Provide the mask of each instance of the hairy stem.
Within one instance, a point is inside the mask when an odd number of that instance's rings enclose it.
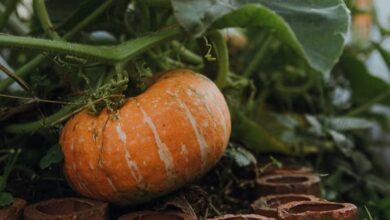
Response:
[[[25,123],[13,124],[4,127],[4,131],[17,134],[18,133],[32,133],[41,128],[42,127],[49,127],[66,119],[74,113],[75,113],[83,109],[81,104],[74,105],[70,104],[72,105],[67,105],[65,106],[59,111],[49,116],[43,118],[37,121]]]
[[[109,60],[110,55],[107,54],[112,52],[106,47],[98,47],[80,44],[51,40],[34,38],[28,37],[10,36],[6,35],[0,35],[0,46],[7,47],[26,48],[53,52],[64,53],[77,56],[78,55],[84,57],[89,57],[94,58],[98,60]]]
[[[217,77],[215,81],[216,85],[221,89],[225,86],[227,81],[229,70],[229,56],[227,46],[225,41],[222,35],[219,31],[213,31],[208,35],[213,46],[215,50],[217,58],[217,62],[218,70]]]
[[[141,37],[133,39],[116,46],[93,46],[75,43],[71,43],[60,41],[33,38],[29,37],[24,37],[0,35],[0,46],[9,47],[26,48],[68,54],[80,57],[84,57],[109,63],[125,62],[131,59],[135,56],[162,42],[174,39],[184,33],[178,28],[171,28],[173,29],[168,29]]]
[[[61,38],[55,30],[53,25],[49,17],[44,0],[34,0],[33,2],[34,12],[35,12],[37,16],[46,35],[48,35],[51,39],[58,40],[62,40]]]
[[[185,46],[181,44],[177,41],[172,41],[171,43],[172,47],[182,58],[188,62],[193,63],[191,64],[199,65],[203,64],[203,61],[202,57],[201,57],[185,47]]]

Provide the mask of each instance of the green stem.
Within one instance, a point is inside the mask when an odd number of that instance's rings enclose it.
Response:
[[[176,27],[174,28],[166,29],[159,32],[154,33],[125,42],[111,49],[112,54],[110,58],[115,62],[126,62],[130,60],[139,54],[144,52],[155,46],[167,41],[170,41],[174,39],[178,38],[184,34],[183,29]]]
[[[4,12],[0,15],[0,31],[2,30],[7,23],[10,16],[15,9],[17,4],[19,0],[7,0],[5,7],[6,7]]]
[[[243,74],[243,76],[247,77],[248,78],[250,77],[261,62],[263,59],[269,48],[270,44],[272,40],[272,36],[271,34],[267,32],[262,36],[262,39],[261,44],[252,60],[251,61]]]
[[[61,38],[55,30],[53,25],[49,17],[44,0],[34,0],[33,3],[34,11],[38,18],[45,33],[51,38],[55,40],[62,40]]]
[[[222,34],[218,31],[212,31],[208,36],[213,46],[216,53],[217,59],[218,70],[217,77],[215,81],[215,82],[218,87],[218,88],[223,89],[226,85],[227,80],[229,71],[229,56],[227,47],[225,39],[224,39]]]
[[[73,28],[63,35],[63,39],[68,40],[72,38],[84,28],[92,22],[99,16],[106,11],[108,7],[112,4],[113,0],[107,0],[102,4],[95,10],[89,15],[75,26]]]
[[[15,150],[10,158],[9,164],[8,162],[7,165],[3,174],[4,181],[8,181],[7,180],[11,172],[12,171],[15,164],[21,151],[20,149],[16,149],[16,152]]]
[[[196,65],[200,65],[204,62],[203,61],[202,57],[201,57],[190,50],[188,50],[185,46],[181,44],[177,41],[172,41],[171,44],[173,49],[178,53],[179,53],[182,58],[188,62],[189,62]]]
[[[40,54],[41,55],[39,55],[35,57],[15,72],[15,75],[23,79],[31,70],[35,68],[41,63],[45,60],[45,56]],[[15,82],[13,78],[7,77],[9,78],[3,79],[5,80],[0,81],[0,92],[4,91],[6,89],[14,82]]]
[[[183,33],[180,28],[172,28],[134,39],[128,41],[116,46],[107,47],[103,46],[93,46],[75,43],[71,43],[51,40],[26,37],[0,35],[0,46],[9,47],[25,48],[62,53],[98,60],[109,63],[125,62],[133,58],[139,54],[162,42],[174,39]]]
[[[281,78],[276,82],[275,89],[283,93],[290,94],[306,94],[309,89],[312,88],[317,79],[316,76],[316,74],[314,73],[309,72],[307,75],[307,77],[306,81],[303,82],[303,84],[292,86],[284,85],[283,83],[283,79]]]
[[[0,37],[0,46],[7,47],[26,48],[39,50],[43,51],[47,51],[77,55],[84,57],[88,57],[93,58],[98,60],[113,61],[109,59],[114,55],[110,54],[112,51],[107,47],[101,47],[101,48],[93,46],[85,45],[81,44],[50,40],[27,37],[14,36],[2,35]]]
[[[67,40],[70,39],[78,33],[82,29],[93,21],[107,9],[111,4],[113,0],[107,0],[83,20],[74,27],[63,36],[63,39]],[[29,72],[38,66],[45,60],[45,56],[41,54],[39,54],[31,60],[26,64],[20,68],[15,72],[16,75],[23,79],[27,76]],[[0,84],[0,92],[1,92],[8,88],[14,81],[12,78],[5,78],[7,79],[1,81]]]
[[[13,124],[4,127],[4,131],[17,134],[18,133],[32,133],[37,130],[44,126],[51,126],[62,121],[66,119],[73,113],[77,112],[77,110],[81,110],[82,104],[79,104],[75,105],[67,105],[64,107],[59,111],[47,117],[45,117],[37,121],[25,123]]]
[[[372,106],[377,103],[378,103],[386,98],[388,98],[390,95],[390,89],[385,92],[380,94],[366,102],[349,112],[348,111],[347,116],[354,116],[364,112]]]

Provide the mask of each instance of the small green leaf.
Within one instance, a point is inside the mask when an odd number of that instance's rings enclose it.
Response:
[[[310,125],[311,127],[308,129],[311,131],[315,134],[319,136],[323,134],[323,128],[321,124],[318,119],[314,116],[310,115],[305,115],[306,122],[307,121]]]
[[[45,169],[52,165],[52,164],[56,164],[62,161],[63,157],[63,155],[59,144],[57,144],[52,147],[52,149],[51,147],[45,156],[41,159],[39,165],[41,169]]]
[[[5,192],[0,192],[0,208],[8,206],[12,204],[14,199],[14,198],[11,193]]]
[[[257,163],[256,159],[252,153],[245,149],[241,147],[237,147],[235,146],[229,145],[225,153],[226,156],[233,159],[237,164],[240,167],[242,167]]]
[[[372,128],[374,124],[372,121],[365,119],[361,118],[349,117],[333,117],[325,119],[325,123],[327,123],[330,128],[340,131],[351,130],[356,130],[367,129]]]
[[[338,148],[341,150],[346,157],[350,157],[351,156],[353,147],[354,147],[353,142],[352,140],[343,134],[337,131],[333,130],[328,130],[328,132]]]
[[[283,167],[283,163],[275,158],[276,157],[270,156],[270,158],[274,165],[275,164],[278,168],[282,168]]]

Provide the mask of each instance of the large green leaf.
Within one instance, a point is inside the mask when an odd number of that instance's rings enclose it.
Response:
[[[386,105],[390,105],[390,94],[389,96],[390,89],[389,84],[377,77],[371,74],[364,63],[351,53],[346,51],[340,59],[340,65],[343,70],[344,74],[347,78],[349,80],[352,93],[352,101],[356,104],[362,104],[376,100],[381,101],[381,103]]]
[[[235,27],[259,27],[266,28],[271,31],[275,36],[285,43],[289,45],[300,55],[305,58],[310,65],[315,69],[321,72],[328,72],[337,61],[341,54],[350,22],[348,10],[342,0],[235,0],[171,0],[178,22],[189,32],[196,36],[200,35],[212,26],[216,28]]]

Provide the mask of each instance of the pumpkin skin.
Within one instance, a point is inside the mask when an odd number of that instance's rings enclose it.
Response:
[[[114,117],[105,109],[98,116],[94,116],[85,111],[78,113],[66,123],[61,133],[60,142],[64,156],[64,171],[70,185],[81,194],[88,197],[120,204],[139,204],[170,192],[194,180],[204,174],[217,163],[225,151],[231,132],[231,121],[228,107],[222,94],[212,81],[202,75],[194,73],[190,70],[183,69],[165,72],[141,95],[127,99],[124,105],[116,112]]]

